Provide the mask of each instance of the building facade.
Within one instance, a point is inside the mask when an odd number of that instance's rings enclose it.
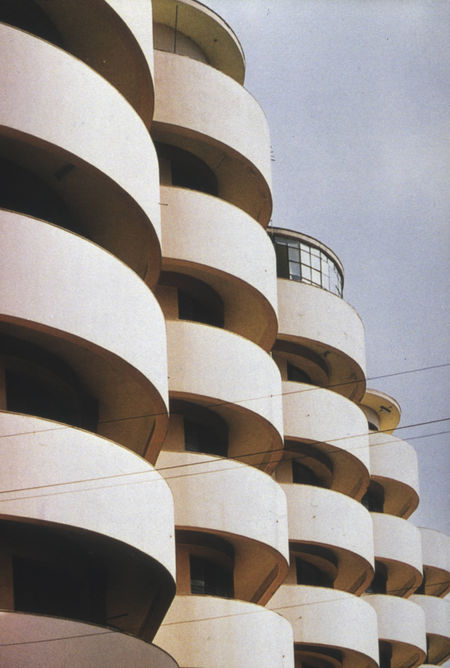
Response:
[[[448,538],[437,532],[417,529],[408,519],[419,503],[417,463],[413,447],[392,435],[401,416],[394,399],[366,386],[364,328],[358,315],[343,298],[344,269],[334,252],[312,237],[281,227],[268,227],[272,209],[269,132],[263,111],[244,86],[245,60],[238,38],[219,16],[195,0],[0,0],[0,152],[1,178],[0,349],[1,517],[0,664],[8,667],[55,666],[151,666],[157,668],[403,668],[442,664],[449,657],[448,602],[443,599],[450,587]]]

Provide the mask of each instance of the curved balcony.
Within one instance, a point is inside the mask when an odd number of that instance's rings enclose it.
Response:
[[[132,271],[111,255],[92,243],[57,227],[6,211],[2,215],[0,225],[3,248],[8,259],[0,265],[0,282],[3,288],[0,297],[1,331],[9,336],[30,342],[55,354],[75,372],[93,397],[99,401],[99,433],[155,460],[167,427],[167,380],[165,330],[163,316],[156,300],[148,288]]]
[[[422,547],[424,578],[424,591],[426,595],[443,597],[450,591],[450,537],[433,529],[420,528]]]
[[[153,7],[155,48],[164,51],[168,51],[200,60],[209,64],[235,80],[240,84],[244,83],[245,67],[245,60],[243,51],[238,39],[232,30],[220,16],[196,0],[153,0]]]
[[[82,233],[117,255],[142,276],[148,274],[148,282],[155,282],[159,273],[160,244],[159,170],[154,146],[142,121],[118,91],[88,66],[55,46],[24,32],[3,24],[0,28],[0,57],[4,65],[0,74],[0,86],[3,92],[0,102],[0,154],[39,177],[63,200],[83,229]]]
[[[417,507],[419,502],[419,485],[417,456],[413,447],[408,443],[389,434],[372,432],[369,437],[370,447],[370,466],[372,479],[383,487],[384,495],[383,511],[386,513],[407,519]]]
[[[377,614],[379,639],[389,645],[392,652],[391,668],[401,668],[405,666],[420,666],[425,659],[427,649],[425,631],[425,620],[423,611],[418,605],[410,600],[384,595],[368,595],[363,598],[373,607]]]
[[[53,422],[16,414],[0,413],[1,447],[5,463],[1,470],[0,503],[3,536],[2,559],[13,559],[18,555],[32,561],[47,564],[61,578],[60,568],[67,568],[67,598],[59,615],[53,608],[40,610],[39,596],[31,605],[25,595],[25,608],[18,597],[14,578],[14,600],[16,609],[85,620],[82,601],[78,611],[69,606],[71,578],[81,577],[77,570],[83,560],[95,562],[98,582],[105,576],[104,595],[104,613],[98,615],[106,623],[114,618],[114,625],[127,632],[150,637],[164,615],[174,594],[175,569],[173,527],[173,500],[166,482],[146,461],[110,441],[79,429],[55,427]],[[3,598],[1,607],[6,608],[15,606]],[[28,565],[27,577],[34,572]]]
[[[263,666],[286,668],[294,668],[292,629],[289,623],[279,615],[260,606],[250,603],[207,596],[176,596],[174,601],[166,617],[155,638],[155,643],[163,648],[175,658],[181,668],[193,666],[200,668],[222,668],[234,666],[244,666],[248,668],[259,668]]]
[[[331,550],[337,562],[337,569],[334,584],[335,589],[361,593],[371,580],[373,573],[373,546],[372,525],[369,512],[356,501],[340,493],[307,485],[297,484],[282,484],[282,488],[286,494],[288,506],[289,539],[291,543],[325,547]]]
[[[439,665],[450,658],[450,602],[437,597],[420,595],[413,595],[410,600],[419,605],[425,613],[425,619],[428,651],[427,656],[427,660],[434,665]]]
[[[370,424],[377,430],[390,434],[396,429],[399,423],[401,415],[401,410],[399,404],[389,395],[378,390],[371,389],[367,388],[364,396],[361,402],[361,408],[365,413]]]
[[[153,63],[152,40],[152,17],[151,4],[133,8],[122,2],[115,0],[103,0],[93,3],[74,3],[70,0],[61,0],[56,3],[51,2],[21,3],[24,7],[17,7],[14,12],[9,11],[6,18],[0,8],[0,20],[15,26],[55,45],[83,61],[119,90],[140,115],[149,126],[152,117],[154,100],[152,76]],[[98,39],[98,34],[102,34],[102,40]]]
[[[285,440],[289,442],[288,448],[292,450],[291,457],[295,459],[295,451],[292,447],[295,442],[313,444],[318,450],[326,455],[332,466],[332,480],[330,488],[358,499],[362,497],[369,481],[369,451],[366,421],[363,413],[349,400],[334,392],[303,383],[283,382],[283,407]],[[300,454],[299,462],[303,458]]]
[[[32,668],[43,666],[50,668],[57,668],[63,665],[94,666],[101,668],[118,668],[122,666],[150,666],[154,668],[177,668],[176,662],[165,652],[156,646],[110,628],[61,619],[29,614],[5,612],[0,612],[0,623],[2,631],[2,644],[0,648],[0,661],[2,665],[11,667]]]
[[[230,78],[205,64],[188,58],[182,58],[174,54],[155,51],[156,101],[154,122],[152,126],[152,136],[159,141],[189,151],[205,162],[217,177],[219,197],[241,208],[264,226],[269,222],[272,208],[270,165],[270,142],[266,119],[261,109],[254,99],[245,89]]]
[[[339,297],[321,288],[292,280],[278,279],[278,305],[279,331],[275,348],[296,355],[296,348],[301,356],[306,349],[306,354],[317,358],[317,365],[324,368],[327,387],[357,402],[364,393],[365,375],[364,331],[362,322],[353,308]]]
[[[228,423],[230,443],[227,456],[241,460],[245,463],[261,467],[271,471],[282,456],[282,417],[281,384],[279,372],[271,357],[255,344],[237,335],[218,328],[188,321],[179,321],[166,322],[169,366],[169,391],[171,398],[194,402],[210,408]]]
[[[348,665],[354,668],[375,668],[378,664],[378,644],[377,619],[373,609],[363,600],[351,594],[319,587],[292,585],[282,585],[270,601],[268,607],[287,619],[292,626],[294,634],[295,652],[301,656],[302,649],[312,651],[316,645],[318,652],[325,650],[338,651],[342,658],[342,665]]]
[[[277,330],[276,303],[276,277],[274,253],[266,233],[252,218],[239,209],[219,199],[203,193],[172,187],[161,187],[163,247],[163,270],[187,274],[203,281],[212,287],[224,302],[225,328],[248,338],[267,350],[273,345]]]
[[[157,467],[170,486],[175,501],[175,523],[177,528],[208,532],[223,537],[234,546],[234,595],[239,599],[264,604],[283,580],[287,572],[289,556],[288,544],[286,499],[279,485],[265,473],[241,463],[200,454],[162,451],[158,459]]]
[[[376,560],[382,562],[386,567],[387,571],[386,594],[405,597],[417,589],[422,580],[422,555],[420,533],[418,529],[408,521],[394,516],[377,513],[371,513],[373,523],[374,539],[374,552]]]

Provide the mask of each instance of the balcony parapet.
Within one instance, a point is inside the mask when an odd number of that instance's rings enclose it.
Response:
[[[218,198],[192,190],[161,186],[163,247],[163,270],[178,272],[192,276],[203,281],[213,288],[224,302],[225,328],[248,338],[267,350],[272,346],[276,335],[277,323],[276,313],[277,305],[277,295],[275,261],[273,250],[265,232],[255,220],[238,208]]]
[[[332,480],[330,488],[360,500],[369,482],[369,444],[365,416],[357,406],[348,399],[332,391],[303,383],[284,381],[283,386],[284,437],[293,448],[288,458],[295,459],[295,442],[313,445],[328,458],[332,466]],[[303,459],[300,454],[299,461]]]
[[[233,333],[196,322],[175,320],[166,322],[167,332],[169,367],[169,393],[171,398],[194,402],[209,408],[224,419],[229,429],[229,442],[228,457],[271,471],[282,456],[282,416],[281,383],[279,371],[271,357],[255,344]]]
[[[178,661],[180,668],[195,666],[199,668],[222,668],[234,666],[244,666],[248,668],[261,668],[261,666],[270,666],[274,668],[294,668],[293,643],[292,627],[287,620],[272,611],[257,605],[240,601],[209,596],[177,596],[153,641],[168,652]]]
[[[244,210],[265,227],[269,221],[272,208],[271,183],[270,140],[266,118],[259,105],[247,91],[232,79],[203,63],[171,53],[155,51],[156,103],[152,134],[155,140],[187,151],[203,161],[214,173],[218,183],[218,196]]]
[[[401,410],[397,401],[387,394],[377,390],[367,388],[364,396],[361,401],[361,408],[367,414],[368,422],[372,424],[374,428],[388,434],[392,433],[398,425],[401,417]]]
[[[373,607],[377,614],[379,639],[389,645],[392,652],[391,668],[401,668],[406,665],[415,667],[420,666],[425,659],[427,650],[424,612],[414,601],[387,595],[366,595],[362,598]]]
[[[372,512],[371,515],[373,523],[374,539],[374,549],[375,559],[385,565],[387,571],[386,594],[405,597],[415,591],[422,581],[422,556],[421,541],[419,529],[407,520],[387,514]]]
[[[378,643],[377,618],[373,608],[360,598],[351,594],[326,588],[300,585],[282,585],[269,602],[268,607],[287,619],[293,627],[295,652],[300,653],[305,644],[311,651],[315,645],[318,651],[325,649],[336,650],[341,653],[344,665],[350,665],[354,668],[375,668],[378,664]]]
[[[289,541],[293,544],[319,546],[327,548],[335,555],[337,562],[337,571],[334,583],[334,589],[362,593],[373,577],[373,543],[372,524],[369,512],[358,502],[338,492],[301,484],[283,484],[282,487],[287,497],[288,511]]]
[[[175,523],[177,528],[206,532],[221,536],[234,546],[235,557],[234,570],[234,590],[236,598],[264,604],[283,580],[287,572],[289,559],[286,498],[280,486],[268,475],[258,470],[239,462],[196,453],[162,451],[158,459],[157,468],[166,479],[171,489],[175,504]]]
[[[121,668],[126,665],[141,666],[152,666],[152,668],[177,668],[178,664],[167,653],[156,646],[111,628],[38,615],[2,611],[0,615],[0,623],[2,631],[2,643],[0,647],[0,661],[3,666],[26,668],[34,668],[38,666],[45,666],[49,668],[59,668],[63,665],[92,666],[99,668]]]
[[[409,599],[419,605],[425,613],[426,633],[427,637],[428,649],[427,660],[434,665],[439,665],[450,658],[450,602],[434,596],[418,595],[414,595]]]
[[[425,528],[420,528],[423,559],[423,565],[425,581],[425,593],[429,596],[436,596],[443,597],[450,591],[450,537],[436,530]]]
[[[419,502],[419,482],[417,456],[415,450],[410,444],[387,433],[371,432],[369,437],[370,445],[370,463],[372,479],[382,486],[384,493],[384,502],[383,509],[385,513],[407,519],[417,507]]]
[[[236,80],[239,84],[243,84],[245,73],[245,60],[242,47],[236,35],[224,20],[217,14],[201,3],[194,0],[153,0],[153,7],[155,48],[158,49],[201,60]]]

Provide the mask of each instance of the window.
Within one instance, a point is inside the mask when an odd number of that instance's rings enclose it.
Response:
[[[185,450],[193,452],[201,452],[224,457],[227,455],[228,443],[228,435],[226,426],[222,428],[220,417],[220,423],[214,420],[215,424],[208,420],[208,423],[197,421],[184,416]]]
[[[169,162],[170,166],[171,179],[172,185],[180,187],[200,191],[212,195],[217,196],[218,192],[218,186],[217,179],[214,173],[206,163],[195,155],[177,147],[155,141],[155,145],[159,160],[165,160]]]
[[[296,570],[297,584],[313,586],[329,587],[333,587],[333,578],[318,564],[313,563],[303,557],[296,557],[295,564],[296,562]]]
[[[375,571],[373,579],[366,591],[367,593],[376,594],[386,594],[387,590],[387,571],[386,566],[382,563],[376,561],[375,566]]]
[[[104,623],[105,617],[105,579],[100,571],[94,568],[85,568],[75,573],[73,569],[67,569],[63,566],[24,557],[13,556],[13,574],[15,609],[19,611],[52,615],[100,623]]]
[[[292,477],[293,483],[298,484],[303,484],[317,486],[322,487],[324,486],[323,482],[315,472],[310,468],[306,465],[297,461],[292,461]]]
[[[288,381],[298,382],[311,384],[311,380],[308,374],[301,369],[288,362],[287,363],[287,377]]]
[[[342,297],[343,291],[343,279],[341,271],[331,257],[319,248],[303,240],[297,238],[274,235],[272,239],[275,249],[277,264],[277,277],[303,282],[320,287]]]
[[[190,555],[191,594],[196,594],[209,595],[230,598],[234,597],[233,576],[232,570],[227,568],[223,565],[201,557]]]
[[[364,506],[371,512],[378,512],[382,513],[384,508],[384,490],[382,486],[378,483],[372,480],[368,489],[361,501]]]

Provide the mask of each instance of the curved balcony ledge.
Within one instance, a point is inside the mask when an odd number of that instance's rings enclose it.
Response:
[[[277,306],[275,256],[268,236],[257,222],[238,208],[215,197],[191,190],[172,187],[161,187],[162,223],[163,270],[185,273],[204,281],[218,293],[224,302],[225,318],[225,328],[252,340],[266,350],[270,349],[276,336],[277,324],[276,310]]]
[[[52,187],[63,195],[67,203],[84,216],[88,227],[92,227],[97,239],[108,238],[109,214],[122,231],[121,240],[131,258],[140,253],[139,246],[146,234],[151,237],[145,250],[154,249],[154,266],[149,266],[150,279],[155,281],[159,270],[160,251],[158,238],[160,234],[159,172],[155,149],[145,126],[134,110],[114,87],[84,63],[49,43],[7,25],[0,24],[0,57],[4,65],[0,74],[0,86],[3,92],[0,101],[0,117],[2,149],[8,160],[14,160],[48,180]],[[142,232],[137,243],[126,236],[138,229]],[[95,203],[102,197],[113,197],[112,205]],[[103,220],[96,222],[99,209],[103,214]],[[149,261],[140,256],[139,267]],[[130,225],[124,233],[123,219]]]
[[[4,462],[0,472],[1,512],[3,517],[52,523],[98,533],[127,544],[160,562],[174,576],[173,501],[167,483],[147,462],[119,445],[86,431],[60,425],[51,421],[17,414],[0,412],[1,451]]]
[[[417,456],[413,447],[408,443],[389,434],[372,432],[369,437],[370,445],[370,465],[372,478],[384,488],[384,512],[404,518],[409,517],[417,507],[419,502],[419,486]]]
[[[282,382],[283,396],[284,434],[286,440],[313,444],[329,458],[333,467],[333,478],[331,489],[359,499],[363,496],[369,482],[369,443],[367,433],[367,424],[364,414],[353,402],[332,391],[297,382]]]
[[[122,617],[114,622],[122,630],[148,637],[166,613],[175,592],[175,576],[173,500],[167,483],[148,463],[124,448],[88,432],[71,428],[62,428],[49,421],[15,414],[0,413],[1,447],[5,463],[1,471],[0,506],[3,532],[5,536],[4,550],[26,554],[29,558],[47,560],[49,551],[64,562],[68,543],[75,554],[90,555],[99,561],[102,571],[106,573],[105,618]],[[155,591],[160,591],[162,596],[155,597]]]
[[[0,663],[11,668],[34,668],[38,666],[46,666],[50,668],[59,668],[64,665],[93,666],[100,668],[121,668],[126,665],[131,666],[150,666],[154,668],[177,668],[177,663],[165,652],[156,646],[110,628],[39,615],[10,612],[0,612],[0,624],[2,631],[2,644],[0,648]]]
[[[336,392],[348,397],[354,401],[359,401],[365,391],[365,374],[364,331],[362,322],[353,308],[339,297],[323,289],[302,283],[285,279],[278,279],[278,305],[279,327],[278,340],[300,346],[321,357],[327,369],[328,385]]]
[[[245,89],[230,78],[203,63],[158,50],[155,55],[156,91],[156,103],[152,134],[158,141],[175,145],[193,153],[206,162],[216,175],[219,185],[219,197],[234,204],[245,211],[265,227],[269,221],[272,208],[270,158],[270,140],[266,119],[259,105]]]
[[[176,31],[189,38],[198,46],[210,65],[231,77],[240,84],[244,84],[245,68],[245,60],[243,51],[239,41],[235,34],[220,16],[204,5],[194,0],[153,0],[153,14],[155,23],[163,24],[174,30],[175,26],[175,5],[179,5],[176,17]],[[184,51],[177,48],[177,53],[184,55]]]
[[[444,597],[450,589],[450,537],[438,531],[425,528],[420,528],[422,547],[424,573],[426,577],[425,590],[427,595]]]
[[[244,463],[260,466],[271,471],[282,456],[282,417],[281,382],[278,369],[270,356],[255,344],[231,332],[194,322],[181,321],[166,321],[169,365],[169,392],[171,397],[199,403],[210,408],[223,417],[229,428],[230,444],[228,456],[235,459],[243,459]]]
[[[0,283],[3,288],[0,297],[0,328],[7,334],[31,341],[50,350],[68,363],[99,403],[99,432],[141,453],[151,444],[148,455],[153,459],[167,428],[167,383],[165,329],[163,316],[157,301],[148,288],[130,269],[104,250],[80,237],[45,223],[9,212],[1,215],[0,228],[6,261],[0,265]]]
[[[240,599],[264,604],[284,579],[288,570],[289,553],[288,542],[286,498],[280,486],[265,473],[241,463],[207,455],[162,451],[158,459],[157,466],[159,471],[166,479],[171,489],[175,504],[175,523],[177,528],[204,531],[222,536],[235,547],[235,596]]]
[[[379,430],[389,434],[395,430],[399,423],[401,415],[401,410],[399,405],[396,400],[389,395],[378,390],[371,389],[367,388],[364,396],[361,402],[362,409],[368,409],[375,420],[375,424]]]
[[[392,651],[391,668],[400,668],[405,665],[418,666],[425,660],[427,648],[425,630],[425,616],[422,609],[415,603],[409,600],[387,595],[367,595],[362,598],[373,607],[377,614],[379,639],[390,644]]]
[[[288,505],[289,538],[291,542],[324,546],[330,549],[337,557],[337,574],[334,583],[334,588],[361,593],[366,588],[373,576],[373,538],[370,514],[360,503],[338,492],[300,484],[282,484],[282,488],[286,494]]]
[[[293,627],[295,648],[301,650],[302,645],[317,645],[318,649],[326,647],[339,650],[343,656],[343,665],[350,665],[354,668],[375,668],[378,664],[378,643],[377,618],[372,607],[361,599],[351,594],[326,588],[298,585],[282,585],[269,602],[268,607],[287,619]]]
[[[414,595],[409,599],[419,605],[425,613],[425,618],[428,647],[428,654],[427,659],[438,666],[450,657],[450,602],[437,597],[421,595]]]
[[[414,591],[420,584],[422,580],[422,558],[421,541],[419,529],[406,520],[390,515],[371,512],[373,522],[375,559],[384,562],[387,568],[387,593],[399,596],[406,596]]]
[[[180,667],[215,668],[227,668],[231,666],[244,666],[248,668],[259,668],[263,666],[270,666],[274,668],[294,668],[292,628],[283,617],[258,605],[235,600],[206,596],[192,596],[177,596],[155,638],[155,643],[163,648],[178,661]],[[232,642],[225,641],[232,638]]]

